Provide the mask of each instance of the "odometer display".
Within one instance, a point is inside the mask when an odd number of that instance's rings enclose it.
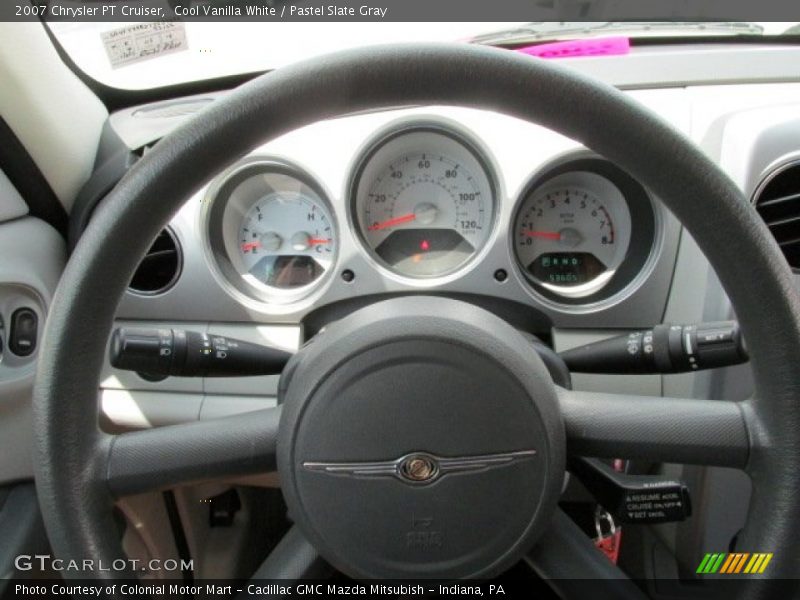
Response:
[[[602,274],[606,269],[605,265],[592,254],[584,252],[566,252],[564,253],[547,253],[541,254],[528,266],[528,270],[537,280],[547,282],[554,285],[575,286],[591,281]]]
[[[396,273],[413,278],[429,278],[441,276],[459,269],[482,249],[491,232],[494,221],[494,187],[479,154],[466,142],[440,130],[413,129],[385,139],[369,152],[362,163],[358,180],[354,186],[353,215],[362,241],[373,257]]]

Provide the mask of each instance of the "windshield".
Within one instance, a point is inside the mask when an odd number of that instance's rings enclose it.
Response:
[[[739,36],[779,35],[792,30],[796,23],[499,23],[419,23],[367,22],[355,23],[291,22],[224,23],[184,22],[135,24],[126,23],[55,22],[48,24],[56,38],[80,69],[101,83],[123,89],[144,89],[231,75],[269,70],[303,59],[347,48],[390,43],[436,41],[455,41],[494,44],[516,44],[607,35],[622,35],[632,38],[660,37]]]

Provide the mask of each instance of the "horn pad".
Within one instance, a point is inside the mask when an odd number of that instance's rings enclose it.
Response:
[[[291,517],[328,563],[352,577],[390,579],[421,578],[453,579],[494,576],[521,558],[541,532],[556,505],[564,477],[565,439],[554,386],[546,369],[528,341],[510,325],[483,309],[456,300],[428,297],[407,297],[383,301],[358,311],[332,325],[303,348],[282,382],[283,410],[278,446],[279,473]]]

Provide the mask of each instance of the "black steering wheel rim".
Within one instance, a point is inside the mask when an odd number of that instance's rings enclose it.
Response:
[[[537,123],[575,139],[619,165],[660,197],[692,234],[717,273],[734,306],[750,348],[756,387],[756,399],[740,405],[750,437],[746,468],[754,483],[748,524],[739,542],[753,551],[776,551],[770,571],[771,578],[794,578],[800,571],[800,512],[795,509],[800,486],[800,414],[796,405],[800,388],[800,304],[790,270],[770,234],[736,186],[689,140],[620,92],[554,65],[508,51],[463,45],[412,45],[347,51],[280,69],[246,84],[158,143],[131,171],[107,199],[83,235],[65,271],[49,314],[41,350],[35,391],[36,481],[48,531],[55,553],[63,557],[92,557],[108,561],[122,555],[111,516],[113,496],[105,482],[112,439],[98,430],[97,385],[116,308],[141,257],[154,237],[186,199],[211,177],[261,143],[308,123],[363,110],[422,104],[458,105],[493,110]],[[754,597],[768,597],[769,581],[749,588]]]

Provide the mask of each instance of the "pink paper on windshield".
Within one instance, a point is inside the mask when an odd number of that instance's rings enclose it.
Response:
[[[610,37],[563,41],[530,46],[517,49],[518,52],[542,58],[561,58],[595,56],[622,55],[630,53],[630,42],[628,37]]]

